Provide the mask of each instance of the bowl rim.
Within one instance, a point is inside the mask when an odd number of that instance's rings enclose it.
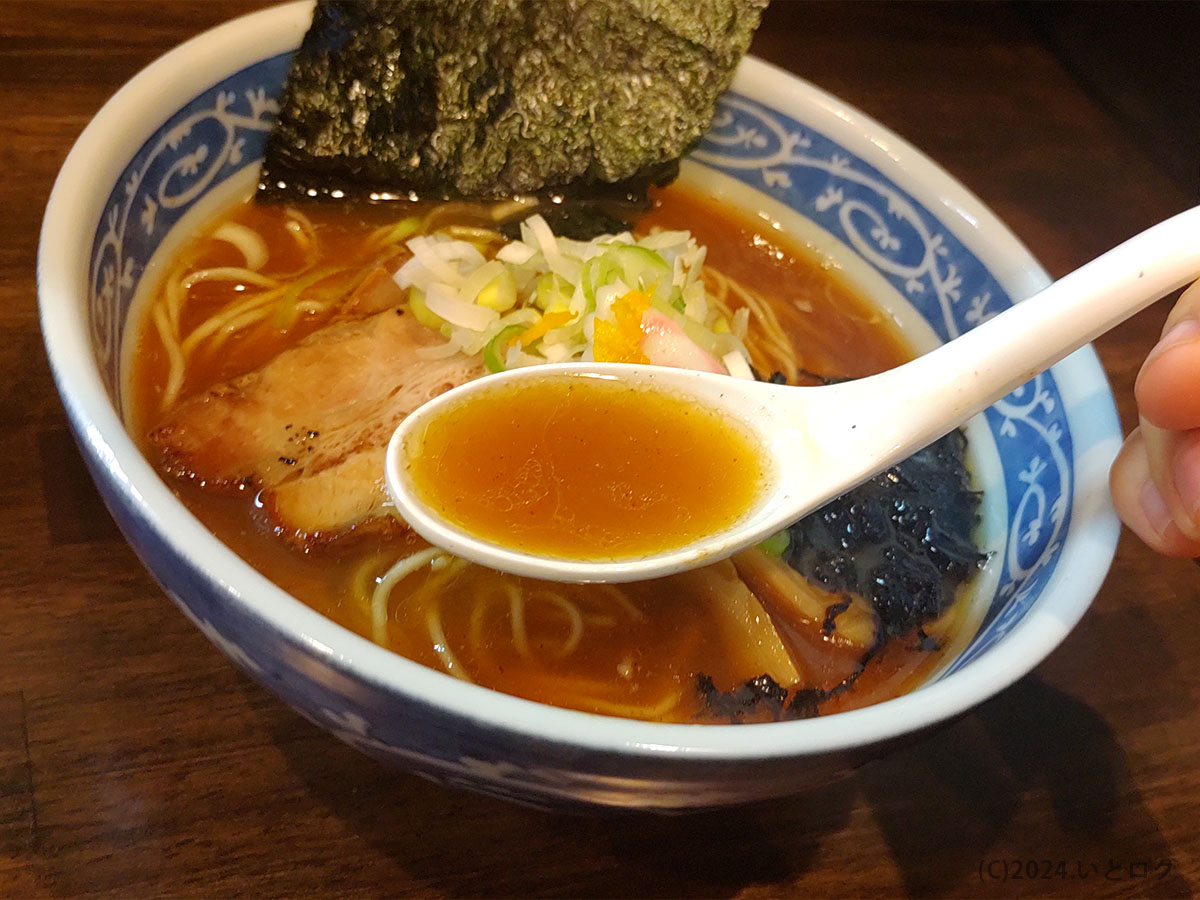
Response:
[[[92,240],[111,189],[137,148],[182,104],[247,66],[297,47],[309,21],[312,0],[257,11],[214,27],[171,50],[133,77],[101,108],[77,140],[60,171],[47,204],[39,244],[37,272],[39,314],[51,370],[83,452],[124,497],[138,517],[244,614],[334,669],[417,704],[427,704],[481,727],[527,739],[629,756],[730,761],[796,757],[863,746],[912,732],[963,712],[1024,676],[1059,644],[1089,606],[1111,563],[1120,527],[1104,490],[1095,489],[1100,466],[1105,473],[1121,436],[1113,406],[1109,431],[1117,432],[1075,462],[1074,510],[1057,566],[1034,606],[1009,634],[962,669],[906,695],[857,710],[808,720],[752,725],[664,724],[617,718],[553,707],[463,682],[397,655],[325,618],[266,579],[205,529],[174,495],[141,454],[103,388],[84,314]],[[752,57],[744,59],[733,87],[779,110],[799,107],[822,118],[816,128],[881,170],[930,211],[976,256],[1014,299],[1027,297],[1049,282],[1046,273],[1010,230],[972,193],[912,145],[866,115],[797,76]],[[1095,351],[1088,346],[1052,368],[1062,392],[1111,392]],[[1081,497],[1082,466],[1094,490]]]

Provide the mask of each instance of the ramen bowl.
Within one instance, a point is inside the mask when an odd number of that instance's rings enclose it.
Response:
[[[1107,500],[1106,473],[1121,440],[1112,397],[1094,352],[1083,349],[998,403],[970,425],[976,476],[985,492],[983,535],[990,557],[974,596],[974,624],[957,653],[913,692],[873,706],[808,720],[755,725],[689,725],[642,722],[554,708],[465,683],[402,658],[326,619],[261,576],[204,528],[156,473],[126,429],[123,392],[130,310],[180,233],[218,207],[232,186],[252,182],[294,49],[307,29],[311,6],[293,3],[236,20],[184,44],[138,74],[96,114],[65,162],[46,210],[38,263],[40,315],[50,364],[82,453],[114,519],[168,596],[230,660],[309,719],[365,753],[436,781],[554,809],[640,808],[663,811],[708,808],[794,793],[837,776],[904,737],[961,713],[1022,677],[1056,646],[1085,612],[1112,559],[1119,527]],[[894,317],[918,349],[952,338],[1047,284],[1047,276],[1020,243],[976,198],[902,139],[816,87],[752,58],[744,60],[707,136],[685,163],[685,173],[723,201],[764,217],[832,258]]]

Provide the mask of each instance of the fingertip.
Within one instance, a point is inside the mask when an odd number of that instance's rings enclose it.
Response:
[[[1200,361],[1200,320],[1186,318],[1175,324],[1163,337],[1148,356],[1136,380],[1134,391],[1140,414],[1156,426],[1173,431],[1187,430],[1200,427]]]
[[[1200,542],[1188,539],[1173,521],[1166,502],[1157,488],[1151,476],[1148,452],[1140,429],[1136,429],[1125,442],[1110,471],[1110,485],[1114,506],[1121,520],[1150,548],[1164,555],[1176,557],[1200,557]]]

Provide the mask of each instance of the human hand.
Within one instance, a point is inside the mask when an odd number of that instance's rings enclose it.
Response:
[[[1185,291],[1167,319],[1160,342],[1151,350],[1139,373],[1134,389],[1140,424],[1126,440],[1112,468],[1109,481],[1114,504],[1122,520],[1152,549],[1173,557],[1200,557],[1200,281]]]

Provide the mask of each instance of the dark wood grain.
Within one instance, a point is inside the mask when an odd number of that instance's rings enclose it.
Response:
[[[51,384],[37,329],[34,270],[37,230],[55,172],[84,123],[122,82],[169,47],[255,3],[2,3],[0,9],[0,526],[0,895],[13,897],[440,896],[448,897],[1087,896],[1192,896],[1200,884],[1200,581],[1192,562],[1157,559],[1127,535],[1095,606],[1060,649],[1035,672],[975,711],[842,782],[798,798],[688,818],[564,819],[437,787],[369,761],[301,719],[233,670],[165,599],[115,531],[85,474]],[[755,52],[844,98],[921,147],[997,211],[1054,275],[1061,275],[1146,225],[1195,203],[1194,185],[1154,151],[1155,135],[1139,129],[1053,52],[1042,27],[1021,7],[975,4],[775,4],[756,40]],[[1161,304],[1102,339],[1098,346],[1128,426],[1134,419],[1129,388],[1166,312]],[[991,878],[1010,860],[1063,863],[1062,871],[1040,880]]]

